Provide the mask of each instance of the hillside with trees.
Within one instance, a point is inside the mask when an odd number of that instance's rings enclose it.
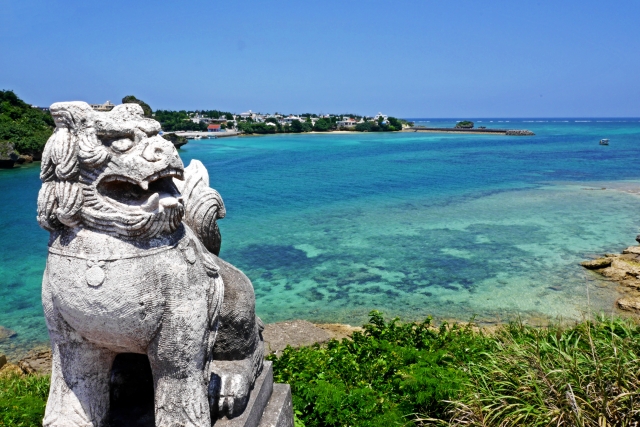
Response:
[[[43,148],[46,142],[53,132],[55,125],[52,117],[49,112],[33,107],[22,100],[11,90],[0,91],[0,144],[4,145],[11,144],[17,153],[30,155],[37,159],[41,158]]]

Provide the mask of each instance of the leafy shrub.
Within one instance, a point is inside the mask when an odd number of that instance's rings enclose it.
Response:
[[[248,134],[274,134],[277,130],[277,126],[268,125],[264,123],[239,122],[237,126],[238,130]]]
[[[324,347],[317,345],[298,349],[286,348],[279,359],[272,356],[276,381],[291,383],[295,409],[307,427],[355,425],[382,426],[403,425],[418,413],[440,418],[445,415],[449,400],[455,397],[467,381],[467,374],[460,368],[463,363],[474,360],[489,346],[482,335],[474,335],[470,328],[444,325],[438,329],[432,327],[430,318],[423,322],[402,324],[396,319],[386,323],[379,312],[373,311],[363,333],[355,332],[351,340],[331,341]]]

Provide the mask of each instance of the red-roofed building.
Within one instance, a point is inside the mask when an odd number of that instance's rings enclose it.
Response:
[[[208,124],[207,131],[210,132],[220,132],[221,130],[221,125],[217,124],[210,124],[209,126]]]

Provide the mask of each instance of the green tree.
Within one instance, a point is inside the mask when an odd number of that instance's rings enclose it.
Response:
[[[316,122],[313,128],[313,130],[321,132],[325,132],[329,130],[331,126],[331,122],[325,118],[321,118],[316,121]]]
[[[398,130],[396,131],[402,130],[402,122],[398,119],[394,117],[389,117],[388,119],[390,126],[389,125],[390,130]]]
[[[291,132],[295,133],[299,133],[303,132],[303,127],[302,122],[301,122],[298,120],[292,120],[290,127],[291,128]]]
[[[135,103],[141,106],[143,110],[145,118],[146,117],[151,118],[153,114],[151,107],[148,104],[132,95],[128,95],[123,98],[122,101],[123,104],[130,103]]]

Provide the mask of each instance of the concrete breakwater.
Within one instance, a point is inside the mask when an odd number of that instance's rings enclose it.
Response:
[[[529,130],[507,129],[502,129],[460,128],[451,128],[429,127],[415,126],[409,128],[403,129],[403,132],[422,132],[445,133],[455,133],[478,134],[499,134],[511,136],[532,136],[536,134]]]

